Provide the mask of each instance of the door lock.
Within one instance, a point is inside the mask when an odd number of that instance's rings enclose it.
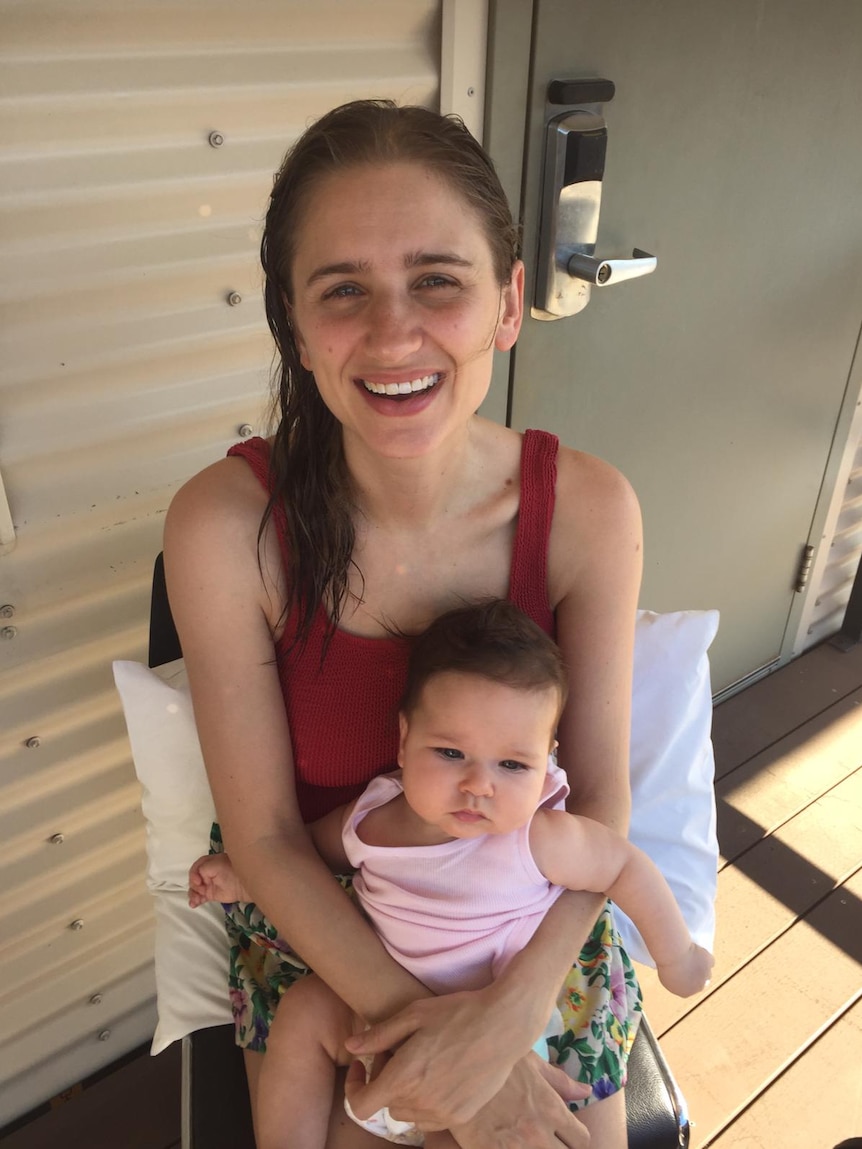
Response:
[[[657,258],[635,247],[631,259],[600,259],[595,257],[608,130],[601,112],[602,105],[613,97],[614,85],[608,80],[552,81],[548,89],[549,115],[546,134],[544,177],[535,299],[531,312],[535,319],[550,320],[576,314],[588,304],[592,286],[607,286],[651,273],[657,266]],[[556,111],[560,104],[570,105],[566,111]]]

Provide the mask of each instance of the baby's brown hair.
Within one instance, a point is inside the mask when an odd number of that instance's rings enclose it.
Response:
[[[472,674],[528,692],[540,692],[552,688],[558,691],[560,713],[565,703],[568,689],[567,674],[561,652],[555,642],[534,622],[510,601],[494,599],[455,609],[443,614],[413,641],[409,660],[406,685],[399,708],[408,718],[418,704],[425,685],[436,675],[448,672]]]

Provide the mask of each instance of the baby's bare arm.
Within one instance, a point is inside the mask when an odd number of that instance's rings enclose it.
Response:
[[[625,838],[597,822],[560,811],[539,810],[531,824],[530,842],[534,857],[542,873],[554,884],[605,893],[633,920],[657,966],[660,980],[670,991],[682,996],[688,996],[705,988],[713,962],[712,955],[694,942],[668,883],[649,857]]]

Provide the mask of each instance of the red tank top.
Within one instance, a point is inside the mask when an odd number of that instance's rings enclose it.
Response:
[[[405,682],[408,642],[395,638],[368,638],[337,629],[321,666],[321,657],[327,621],[322,607],[315,618],[307,645],[288,653],[286,637],[279,642],[279,671],[294,754],[298,804],[304,820],[310,822],[357,797],[372,777],[395,768],[398,745],[398,706]],[[547,549],[554,503],[558,438],[543,431],[526,431],[522,445],[519,513],[513,550],[508,597],[549,634],[555,636],[555,622],[547,591]],[[232,446],[227,455],[244,458],[266,490],[271,491],[269,443],[256,437]],[[286,549],[284,508],[276,506],[273,523],[284,555]],[[289,619],[285,635],[294,631]]]

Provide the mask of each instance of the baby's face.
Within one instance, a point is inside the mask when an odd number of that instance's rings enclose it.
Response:
[[[486,834],[505,834],[527,823],[538,805],[546,774],[559,707],[558,690],[528,691],[497,683],[473,674],[448,672],[434,676],[423,688],[418,704],[408,718],[402,714],[399,764],[402,768],[405,799],[416,814],[429,826],[436,827],[444,838],[471,838]]]

